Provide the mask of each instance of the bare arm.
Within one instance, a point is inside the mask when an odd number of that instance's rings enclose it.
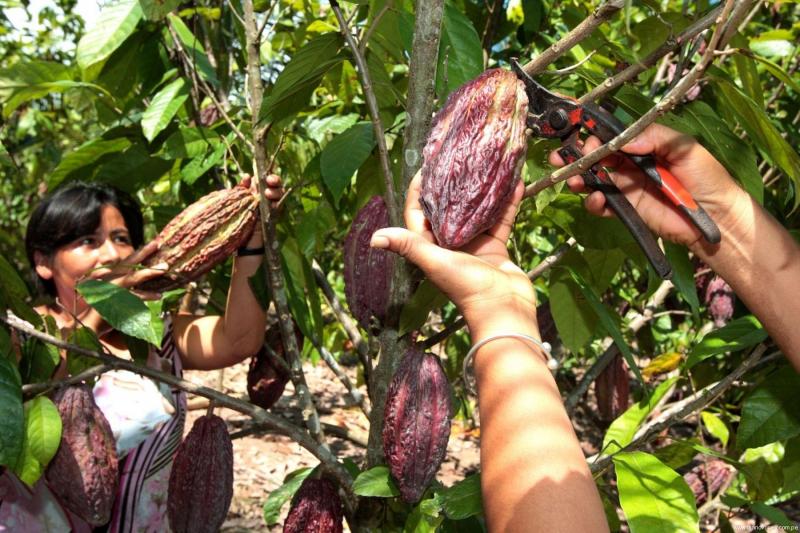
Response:
[[[599,495],[553,379],[539,350],[515,339],[500,339],[488,343],[479,350],[475,360],[481,418],[481,460],[483,505],[490,530],[503,532],[608,531]],[[499,225],[457,252],[435,246],[432,233],[427,229],[418,202],[420,179],[416,177],[409,190],[405,215],[409,230],[390,228],[374,233],[372,245],[399,253],[422,268],[430,279],[457,304],[467,321],[473,343],[499,333],[516,332],[540,338],[536,317],[534,291],[527,277],[509,258],[506,246],[522,191],[521,184]]]

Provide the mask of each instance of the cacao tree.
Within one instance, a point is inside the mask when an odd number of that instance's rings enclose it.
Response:
[[[345,520],[351,530],[374,529],[420,531],[483,527],[478,473],[448,487],[434,480],[410,497],[384,455],[383,415],[394,373],[408,351],[438,355],[457,418],[468,418],[476,403],[461,374],[470,339],[453,304],[403,260],[365,257],[364,235],[348,238],[350,230],[402,224],[403,193],[419,168],[432,115],[457,88],[493,67],[508,69],[514,57],[552,91],[601,104],[631,129],[583,162],[595,162],[655,120],[696,137],[750,194],[798,238],[800,88],[797,3],[744,0],[642,2],[567,0],[352,0],[113,1],[104,2],[97,19],[84,25],[70,0],[56,2],[24,26],[32,6],[9,4],[23,19],[2,15],[0,86],[3,128],[0,132],[0,199],[0,464],[31,486],[42,474],[58,448],[62,423],[48,395],[54,389],[120,367],[183,389],[250,417],[253,429],[289,436],[319,459],[318,470],[293,473],[263,504],[291,509],[291,524]],[[522,176],[528,189],[510,243],[514,260],[529,273],[540,300],[539,325],[561,363],[557,377],[565,403],[592,455],[587,458],[603,497],[612,531],[691,531],[723,529],[741,519],[790,527],[800,520],[800,412],[794,396],[800,381],[762,327],[724,283],[680,246],[662,243],[674,274],[671,282],[660,280],[619,220],[593,218],[562,184],[569,170],[555,170],[546,161],[554,141],[530,138]],[[24,251],[24,223],[41,195],[75,179],[108,183],[134,194],[145,210],[149,241],[182,209],[215,190],[229,188],[251,174],[263,190],[269,172],[280,174],[288,191],[278,210],[260,205],[266,249],[263,272],[250,279],[264,306],[274,305],[277,331],[262,353],[293,383],[300,424],[242,399],[103,354],[89,331],[64,339],[32,310],[36,301]],[[355,465],[334,454],[303,372],[313,364],[328,364],[341,379],[343,392],[370,417],[370,431],[361,462]],[[160,303],[146,305],[125,291],[102,300],[87,286],[82,294],[109,322],[134,324],[124,332],[139,342],[159,342],[160,312],[176,307],[186,288],[168,292]],[[196,281],[200,313],[220,314],[229,281],[226,262]],[[50,382],[61,349],[69,349],[71,379]],[[380,201],[386,210],[377,226],[358,213]],[[325,493],[332,507],[310,514],[309,495]],[[363,387],[339,367],[354,358]],[[20,346],[12,332],[25,330],[27,340]],[[6,317],[7,310],[33,326]]]

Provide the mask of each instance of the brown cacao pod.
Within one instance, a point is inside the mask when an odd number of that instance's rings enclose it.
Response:
[[[605,421],[610,421],[615,419],[627,409],[629,400],[629,380],[626,366],[623,358],[619,353],[595,380],[595,392],[600,418]]]
[[[343,529],[343,506],[335,483],[325,478],[317,479],[307,478],[303,483],[293,498],[289,513],[283,527],[283,533],[341,533]]]
[[[104,526],[110,519],[118,484],[118,460],[115,441],[109,423],[95,402],[89,386],[74,386],[60,390],[53,398],[62,420],[62,435],[58,451],[46,469],[46,477],[50,488],[69,510],[92,526]]]
[[[172,467],[169,480],[167,508],[170,527],[174,533],[210,533],[219,531],[226,517],[233,496],[233,453],[232,444],[225,422],[218,416],[211,414],[198,418],[178,448]]]
[[[384,412],[382,440],[384,452],[392,474],[399,486],[402,499],[410,504],[418,501],[438,470],[445,456],[450,430],[452,409],[449,383],[438,358],[413,346],[403,357],[388,387]]]
[[[721,490],[724,484],[726,484],[734,474],[734,469],[730,465],[719,459],[711,459],[707,461],[696,465],[688,472],[683,477],[693,492],[698,506],[702,505],[712,496]]]
[[[373,232],[389,226],[388,212],[382,196],[374,196],[356,215],[345,240],[344,249],[344,278],[346,298],[351,311],[363,328],[369,329],[371,316],[381,321],[385,319],[388,303],[393,260],[389,252],[371,247],[370,242]]]
[[[522,83],[513,72],[502,69],[490,69],[452,93],[443,107],[434,117],[431,130],[423,151],[421,207],[439,244],[450,249],[459,248],[497,223],[519,180],[527,148],[526,123],[528,100]]]
[[[265,336],[265,346],[251,359],[247,377],[247,390],[250,401],[254,404],[266,409],[272,407],[280,398],[290,378],[290,373],[285,367],[274,361],[273,357],[279,357],[285,361],[285,354],[279,326],[275,324],[267,329]],[[294,329],[298,347],[302,351],[304,338],[295,323]],[[266,345],[272,350],[273,354],[268,354]]]
[[[164,291],[179,287],[198,278],[225,260],[246,242],[253,230],[257,219],[258,197],[249,187],[250,180],[246,179],[233,188],[211,192],[187,207],[167,224],[153,242],[128,260],[132,263],[150,267],[165,263],[169,266],[166,274],[139,284],[136,289],[148,291]]]

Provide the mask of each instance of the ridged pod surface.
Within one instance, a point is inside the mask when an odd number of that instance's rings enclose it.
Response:
[[[627,409],[629,401],[629,380],[626,366],[623,357],[618,354],[614,358],[595,380],[595,392],[600,418],[606,421],[614,420]]]
[[[449,96],[445,105],[434,117],[431,130],[423,151],[421,206],[439,245],[453,249],[462,247],[479,234],[494,226],[508,203],[519,180],[527,148],[526,123],[528,100],[522,83],[513,72],[502,69],[490,69],[458,89]]]
[[[434,477],[444,459],[450,432],[452,409],[449,383],[437,357],[412,346],[403,357],[389,385],[385,402],[382,437],[384,453],[392,474],[398,484],[402,499],[409,503],[417,502]]]
[[[349,308],[362,327],[369,329],[371,316],[381,321],[385,319],[389,298],[392,258],[389,252],[371,247],[370,242],[373,232],[389,226],[388,212],[382,196],[374,196],[368,202],[356,215],[344,242],[344,273],[345,293]]]
[[[280,399],[291,376],[289,370],[273,360],[273,356],[268,353],[265,346],[251,359],[247,377],[247,390],[249,398],[252,403],[268,410]],[[275,325],[268,328],[265,337],[265,343],[273,352],[275,356],[285,360],[284,348],[279,327]],[[298,348],[302,351],[304,338],[295,323],[294,327]]]
[[[171,530],[175,533],[211,533],[219,531],[226,517],[233,496],[233,454],[232,443],[225,423],[218,415],[203,415],[196,420],[192,428],[178,448],[170,473],[167,503],[168,518]]]
[[[725,280],[720,277],[715,275],[708,283],[705,292],[704,301],[708,307],[708,311],[712,318],[716,327],[722,327],[733,317],[736,296],[732,288]]]
[[[62,420],[62,431],[61,442],[56,454],[47,467],[46,476],[50,489],[70,511],[93,526],[102,526],[109,522],[118,485],[118,460],[113,433],[107,420],[95,402],[90,388],[86,386],[73,386],[61,390],[55,395],[54,400]]]
[[[682,477],[693,491],[696,501],[698,507],[704,504],[709,498],[717,493],[730,479],[735,473],[734,469],[730,465],[719,459],[711,459],[696,465]]]
[[[252,232],[257,219],[258,197],[249,187],[249,178],[232,188],[212,192],[188,206],[165,226],[156,238],[153,245],[144,248],[146,255],[141,252],[135,254],[128,261],[150,267],[163,263],[170,265],[165,275],[146,281],[136,287],[141,290],[164,291],[179,287],[198,278],[225,260],[244,244]]]
[[[330,480],[323,478],[319,479],[307,478],[303,483],[293,498],[289,513],[283,527],[283,533],[341,533],[343,529],[343,506],[336,485]]]

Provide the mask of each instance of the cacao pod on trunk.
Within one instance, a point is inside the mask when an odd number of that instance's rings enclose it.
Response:
[[[384,452],[392,474],[399,486],[402,499],[409,503],[417,502],[434,477],[444,459],[450,432],[452,409],[449,383],[438,358],[413,346],[403,357],[388,387],[384,412],[382,440]]]
[[[58,391],[54,397],[62,422],[61,442],[56,454],[47,467],[46,477],[51,490],[71,512],[93,526],[104,526],[110,519],[118,484],[118,460],[114,437],[109,423],[95,402],[90,388],[86,386],[73,386]]]
[[[479,234],[491,228],[498,222],[518,183],[527,148],[526,121],[528,101],[523,84],[512,71],[501,69],[490,69],[452,93],[443,107],[434,117],[430,133],[423,151],[421,207],[439,244],[444,247],[453,249],[462,247]]]
[[[148,291],[165,291],[179,287],[198,278],[225,260],[247,241],[253,230],[258,217],[258,197],[249,187],[250,180],[246,179],[232,188],[212,192],[188,206],[165,226],[154,241],[125,261],[151,268],[165,262],[168,266],[167,272],[162,276],[148,280],[138,285],[136,289]]]
[[[615,419],[627,409],[629,400],[629,380],[626,366],[623,358],[619,353],[595,380],[595,392],[600,418],[605,421],[610,421]]]
[[[190,431],[179,446],[171,470],[168,489],[167,508],[170,527],[174,533],[210,533],[219,531],[226,517],[233,496],[233,453],[232,444],[225,422],[218,416],[212,414],[202,416],[196,420]]]
[[[389,252],[371,247],[370,242],[373,232],[389,226],[388,212],[382,196],[375,196],[357,213],[345,240],[344,249],[344,278],[346,299],[352,313],[362,327],[369,329],[371,316],[381,321],[385,319],[388,305],[393,259]]]
[[[283,527],[283,533],[341,533],[343,529],[343,506],[335,483],[325,478],[317,479],[307,478],[303,483],[293,498],[289,513]]]
[[[712,318],[716,327],[722,327],[732,318],[733,314],[736,295],[728,283],[720,277],[715,275],[709,282],[706,288],[704,301],[708,307],[708,311]]]
[[[717,493],[730,479],[735,473],[733,467],[719,459],[712,459],[698,464],[683,476],[685,481],[693,491],[696,501],[697,506],[703,505],[709,498]]]
[[[275,361],[272,357],[279,357],[285,361],[285,354],[279,326],[275,324],[267,329],[265,336],[265,346],[251,359],[247,377],[247,390],[250,401],[254,404],[266,409],[272,407],[280,398],[291,376],[289,370]],[[302,351],[304,338],[295,323],[294,328],[299,350]],[[270,348],[274,355],[268,353],[266,346]]]

